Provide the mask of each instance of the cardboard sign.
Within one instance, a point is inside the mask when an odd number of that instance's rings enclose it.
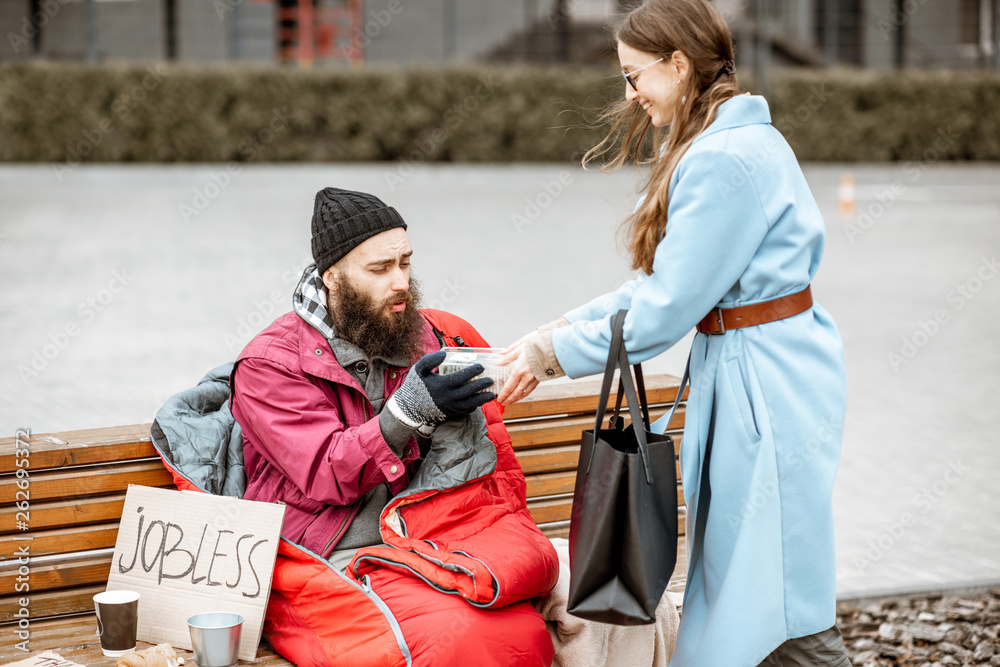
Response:
[[[188,618],[198,613],[218,611],[234,612],[244,616],[239,655],[242,660],[254,660],[259,642],[284,514],[284,505],[244,500],[195,492],[179,491],[131,485],[127,492],[108,582],[107,590],[131,590],[139,593],[137,639],[155,644],[166,642],[175,647],[192,649],[187,623]]]
[[[84,667],[79,664],[66,659],[52,651],[46,651],[23,660],[12,663],[8,663],[3,667]]]

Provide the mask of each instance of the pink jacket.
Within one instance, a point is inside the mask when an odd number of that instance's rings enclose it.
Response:
[[[318,331],[293,312],[285,314],[250,342],[239,356],[232,378],[232,414],[243,427],[245,469],[249,481],[244,499],[286,502],[283,536],[327,558],[353,519],[366,492],[386,481],[393,496],[405,488],[409,480],[409,466],[420,454],[413,438],[399,457],[394,454],[382,437],[378,419],[360,384],[339,365],[328,343]],[[386,398],[401,384],[408,369],[387,368],[385,380]],[[426,351],[438,350],[440,345],[429,323],[425,325]],[[295,448],[274,446],[295,441]]]

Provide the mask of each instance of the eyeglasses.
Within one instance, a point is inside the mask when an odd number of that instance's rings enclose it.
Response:
[[[637,91],[636,80],[632,77],[637,73],[648,67],[663,61],[665,58],[661,57],[661,58],[635,70],[630,73],[622,69],[621,73],[627,82],[633,89]]]

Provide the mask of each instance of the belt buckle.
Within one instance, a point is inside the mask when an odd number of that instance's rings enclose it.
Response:
[[[718,331],[710,331],[704,332],[708,335],[724,335],[726,331],[722,309],[721,307],[717,307],[709,312],[715,313],[718,323],[719,327]]]

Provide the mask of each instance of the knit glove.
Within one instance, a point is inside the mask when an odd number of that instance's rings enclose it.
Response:
[[[395,417],[411,428],[434,426],[452,418],[468,414],[483,404],[496,398],[492,392],[480,392],[494,383],[490,378],[471,379],[485,370],[481,364],[475,364],[452,374],[441,374],[432,371],[444,361],[447,353],[442,350],[424,356],[414,364],[401,385],[388,400],[386,406]]]

